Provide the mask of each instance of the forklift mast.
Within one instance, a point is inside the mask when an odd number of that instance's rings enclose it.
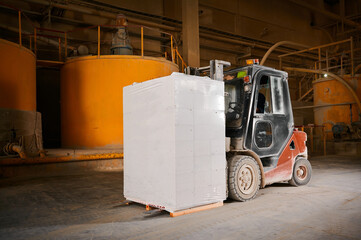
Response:
[[[220,60],[211,60],[209,66],[197,68],[189,67],[185,68],[185,74],[192,75],[200,76],[201,74],[208,73],[207,75],[212,79],[220,81],[223,81],[224,72],[224,68],[227,67],[231,66],[231,63],[226,61]]]

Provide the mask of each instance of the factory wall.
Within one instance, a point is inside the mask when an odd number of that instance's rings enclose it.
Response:
[[[61,70],[61,125],[62,147],[75,148],[92,148],[121,149],[123,142],[123,87],[131,84],[169,75],[173,72],[178,72],[178,67],[172,62],[157,58],[123,55],[104,55],[99,58],[97,56],[79,57],[67,61]],[[140,122],[144,119],[139,119]]]
[[[1,88],[0,97],[0,108],[17,109],[17,110],[34,111],[36,110],[36,90],[35,55],[27,49],[11,42],[0,39],[0,50],[1,54],[0,61],[0,90]]]
[[[238,0],[227,0],[223,1],[211,0],[199,0],[199,13],[200,27],[204,29],[211,28],[224,33],[241,36],[245,38],[274,43],[280,41],[287,40],[299,42],[312,46],[330,42],[331,38],[322,31],[312,25],[321,25],[329,23],[330,19],[326,18],[321,15],[314,16],[311,11],[301,7],[289,1],[268,1],[256,0],[252,1]],[[57,146],[60,142],[59,134],[60,118],[60,100],[55,100],[59,95],[59,82],[60,77],[59,70],[38,69],[37,76],[38,103],[37,110],[43,113],[44,140],[45,144],[51,142],[51,146]],[[201,65],[207,65],[211,59],[223,59],[231,62],[233,66],[244,65],[245,58],[262,58],[267,49],[259,49],[254,47],[215,41],[201,36],[200,43]],[[104,3],[119,7],[119,11],[126,9],[147,14],[151,16],[164,16],[176,21],[175,25],[179,24],[182,19],[181,0],[156,0],[152,1],[136,0],[126,0],[122,1],[112,0],[103,0]],[[114,24],[114,20],[93,15],[64,10],[61,17],[84,23],[96,25],[101,24]],[[69,34],[69,38],[80,39],[96,42],[98,34],[94,28]],[[53,28],[66,31],[76,27],[65,21],[60,23],[54,20],[56,15],[52,21],[41,21],[40,27]],[[17,28],[17,17],[13,14],[1,14],[0,20],[11,28]],[[145,47],[149,54],[162,51],[160,42],[146,39]],[[139,30],[130,29],[131,34],[130,38],[135,49],[135,53],[139,54],[140,45]],[[109,46],[105,43],[111,39],[112,33],[102,33],[101,38],[103,42],[101,53],[107,55]],[[290,78],[291,97],[294,101],[297,97],[297,84],[295,79]],[[278,61],[275,55],[267,61],[266,65],[278,68]],[[322,0],[306,1],[318,6],[322,9],[328,8]],[[32,32],[32,25],[23,20],[24,32]],[[23,2],[18,6],[27,9],[31,9],[29,3]],[[89,47],[90,53],[96,53],[96,44]],[[159,33],[150,33],[145,30],[145,34],[160,37]],[[179,43],[181,39],[181,33],[174,33]],[[347,11],[351,12],[353,8],[347,5]],[[55,58],[57,49],[53,47]],[[10,4],[13,2],[9,0],[4,2]],[[173,24],[165,20],[164,24]],[[49,102],[45,100],[51,95]],[[39,57],[43,55],[39,51]],[[149,17],[150,21],[154,18]]]
[[[208,0],[199,0],[199,19],[200,27],[204,29],[211,28],[225,33],[238,35],[246,38],[269,42],[275,42],[286,40],[300,42],[307,45],[313,46],[318,45],[332,41],[329,35],[314,26],[324,25],[330,22],[330,19],[319,14],[316,16],[309,10],[299,6],[289,1],[268,1],[256,0],[252,1],[238,0],[228,0],[224,1]],[[119,7],[119,11],[126,9],[147,14],[151,16],[162,16],[177,21],[174,24],[170,21],[164,21],[164,24],[170,23],[170,25],[179,24],[182,16],[181,1],[177,0],[155,0],[157,1],[129,0],[120,1],[112,0],[105,0],[104,3]],[[201,44],[201,55],[202,65],[206,64],[209,60],[217,57],[223,52],[222,48],[228,48],[235,51],[233,53],[227,52],[228,58],[231,58],[233,65],[240,63],[238,58],[251,50],[252,55],[257,56],[263,56],[267,49],[261,51],[251,47],[239,45],[223,43],[220,41],[212,41],[202,37]],[[111,19],[83,13],[68,11],[64,11],[61,18],[71,19],[80,23],[97,24],[115,24]],[[85,39],[96,42],[97,38],[97,33],[95,29],[89,29],[79,32],[75,32],[68,36],[77,39]],[[53,20],[51,21],[41,21],[41,27],[46,27],[55,28],[61,30],[69,30],[75,28],[66,22],[60,23]],[[16,16],[3,14],[2,18],[13,28],[17,28]],[[148,40],[148,48],[155,51],[159,51],[159,43],[154,41]],[[321,0],[307,1],[317,6],[321,9],[326,9],[327,5]],[[140,43],[139,38],[131,35],[132,43],[138,47]],[[111,38],[111,33],[101,35],[102,40]],[[271,58],[267,64],[276,66],[277,62],[273,62]],[[139,30],[133,29],[129,30],[135,34],[139,34]],[[24,25],[32,31],[31,26],[24,21]],[[177,40],[181,40],[181,33],[176,34]],[[215,46],[221,50],[209,49],[210,46]],[[25,9],[28,3],[23,3]]]
[[[309,10],[298,6],[290,1],[273,1],[255,0],[251,1],[241,0],[229,0],[225,1],[209,0],[199,0],[200,26],[214,28],[218,30],[243,36],[251,38],[274,42],[284,40],[296,41],[311,45],[315,45],[319,44],[323,41],[329,40],[321,31],[312,27],[311,24],[322,24],[327,23],[327,18],[320,16],[315,17],[311,15]],[[164,12],[165,16],[181,20],[181,6],[180,1],[174,0],[164,1]],[[324,9],[325,7],[322,0],[307,1]]]

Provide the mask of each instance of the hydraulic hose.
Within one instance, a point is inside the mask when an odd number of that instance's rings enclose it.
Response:
[[[309,48],[309,46],[302,44],[294,42],[288,41],[280,41],[275,44],[270,48],[268,50],[263,57],[260,63],[260,65],[264,65],[265,62],[269,56],[274,50],[275,49],[280,46],[283,45],[291,45],[305,48]]]

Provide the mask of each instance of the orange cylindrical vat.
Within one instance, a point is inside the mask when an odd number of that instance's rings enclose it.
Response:
[[[350,108],[350,104],[342,105],[337,105],[344,103],[354,103],[356,102],[349,90],[341,83],[334,79],[326,79],[323,81],[318,81],[314,83],[314,105],[333,105],[335,106],[320,107],[314,108],[314,114],[315,124],[320,125],[325,125],[327,130],[331,130],[332,126],[337,123],[342,122],[346,124],[351,124],[351,114],[352,116],[352,122],[360,121],[359,116],[360,110],[356,104],[351,104],[351,110]],[[355,91],[358,97],[361,98],[361,76],[359,75],[352,77],[348,75],[343,76],[343,77]],[[333,136],[330,133],[329,137]]]
[[[34,54],[28,49],[21,47],[17,44],[1,39],[0,40],[0,108],[13,109],[31,111],[36,111],[36,59]]]
[[[106,55],[101,57],[93,56],[79,57],[67,61],[61,70],[61,130],[62,146],[76,148],[118,148],[122,147],[123,141],[123,99],[122,88],[135,82],[141,82],[155,78],[169,75],[173,72],[178,71],[177,65],[162,58],[158,58],[124,55]],[[143,119],[139,119],[140,123]]]

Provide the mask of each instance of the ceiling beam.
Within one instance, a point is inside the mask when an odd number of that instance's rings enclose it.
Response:
[[[356,28],[360,30],[361,30],[361,25],[358,23],[353,21],[334,13],[321,9],[318,7],[314,5],[309,4],[302,0],[288,0],[293,3],[311,10],[322,14],[328,17],[336,20],[341,21],[348,25]]]

